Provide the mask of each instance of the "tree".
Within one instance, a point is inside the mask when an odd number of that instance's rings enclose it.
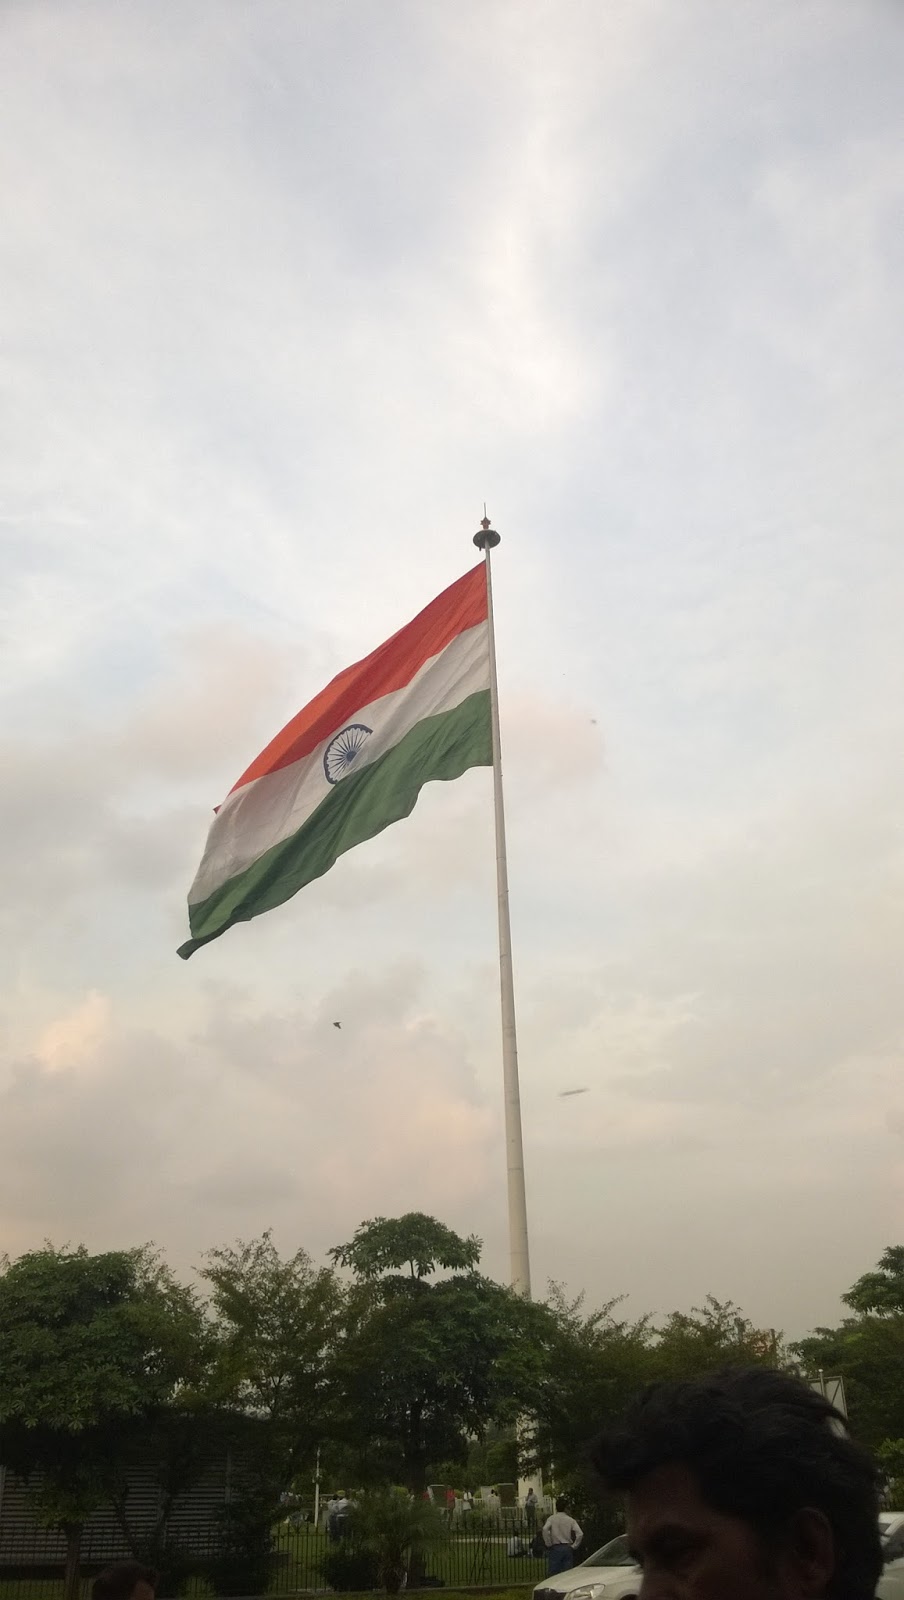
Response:
[[[431,1464],[465,1459],[466,1436],[480,1436],[490,1422],[513,1422],[533,1394],[540,1375],[547,1317],[545,1311],[481,1276],[475,1269],[480,1254],[478,1241],[462,1239],[432,1219],[413,1214],[393,1221],[378,1219],[359,1228],[352,1241],[332,1252],[335,1260],[352,1266],[358,1279],[349,1296],[347,1328],[337,1363],[337,1387],[342,1396],[346,1439],[361,1448],[395,1452],[399,1479],[416,1495],[425,1491]],[[438,1268],[461,1263],[463,1269],[432,1285],[426,1281]]]
[[[859,1314],[886,1317],[904,1314],[904,1246],[892,1246],[885,1249],[876,1269],[861,1276],[842,1298],[843,1303]]]
[[[223,1516],[221,1554],[215,1576],[219,1593],[252,1593],[268,1579],[273,1525],[280,1492],[305,1470],[312,1468],[318,1447],[328,1435],[331,1400],[330,1371],[335,1343],[340,1331],[344,1293],[333,1270],[316,1267],[302,1248],[283,1261],[268,1230],[259,1239],[209,1251],[201,1275],[211,1287],[211,1301],[219,1342],[215,1386],[219,1401],[238,1408],[258,1425],[245,1438],[242,1476]]]
[[[315,1267],[303,1248],[283,1261],[268,1230],[258,1240],[209,1251],[201,1276],[210,1284],[212,1304],[219,1336],[218,1385],[220,1397],[269,1423],[273,1447],[282,1454],[281,1474],[287,1478],[313,1462],[317,1448],[325,1438],[330,1398],[330,1368],[341,1326],[345,1294],[333,1270]]]
[[[904,1246],[890,1246],[884,1251],[876,1269],[861,1276],[841,1299],[855,1314],[844,1319],[837,1328],[820,1327],[793,1347],[805,1370],[814,1377],[818,1372],[843,1376],[850,1421],[862,1443],[877,1451],[885,1441],[904,1438]]]
[[[586,1311],[583,1294],[569,1301],[559,1286],[550,1284],[546,1309],[552,1329],[542,1372],[528,1411],[534,1422],[526,1428],[522,1446],[527,1466],[541,1469],[545,1478],[554,1481],[557,1491],[568,1496],[569,1504],[585,1531],[585,1545],[588,1550],[614,1536],[620,1530],[612,1515],[589,1490],[587,1468],[589,1442],[606,1423],[618,1415],[651,1375],[649,1318],[632,1319],[618,1315],[619,1300],[613,1299],[597,1310]]]
[[[396,1219],[377,1218],[361,1224],[348,1244],[334,1248],[328,1253],[340,1265],[350,1268],[360,1280],[373,1281],[389,1271],[398,1272],[407,1265],[412,1280],[432,1275],[439,1268],[460,1272],[476,1269],[482,1249],[482,1241],[474,1235],[464,1239],[436,1220],[422,1213],[413,1212]]]
[[[859,1440],[874,1451],[887,1439],[904,1437],[904,1316],[870,1315],[845,1320],[835,1329],[821,1327],[793,1346],[807,1374],[814,1377],[821,1371],[828,1375],[840,1375],[844,1380],[847,1406],[852,1426]]]
[[[779,1334],[772,1330],[759,1330],[731,1301],[721,1302],[708,1294],[702,1307],[693,1307],[690,1313],[672,1312],[655,1336],[653,1367],[655,1376],[667,1379],[682,1379],[725,1366],[758,1365],[777,1366],[787,1361]]]
[[[707,1297],[704,1306],[688,1313],[672,1312],[657,1331],[648,1315],[635,1319],[619,1315],[620,1300],[613,1299],[596,1310],[586,1311],[583,1296],[569,1302],[557,1286],[551,1284],[548,1303],[555,1330],[546,1374],[538,1386],[535,1404],[536,1425],[528,1453],[532,1462],[554,1477],[558,1489],[566,1493],[580,1521],[587,1524],[588,1543],[602,1542],[617,1531],[586,1487],[588,1450],[596,1433],[617,1419],[640,1389],[656,1380],[688,1378],[728,1364],[774,1363],[782,1352],[777,1336],[757,1329],[735,1306]]]
[[[65,1600],[77,1595],[82,1525],[104,1498],[114,1498],[121,1461],[137,1429],[176,1401],[185,1399],[202,1379],[211,1352],[203,1315],[191,1291],[178,1284],[150,1246],[91,1256],[84,1247],[58,1250],[49,1245],[0,1268],[0,1418],[5,1461],[27,1481],[39,1516],[63,1530],[66,1541]]]
[[[588,1443],[593,1433],[625,1408],[631,1396],[652,1376],[650,1318],[643,1317],[636,1321],[616,1316],[619,1300],[611,1300],[595,1311],[585,1311],[583,1294],[568,1302],[559,1285],[551,1284],[547,1303],[553,1331],[546,1369],[537,1388],[532,1409],[536,1422],[530,1454],[533,1463],[548,1473],[554,1471],[557,1483],[579,1478],[585,1467]]]

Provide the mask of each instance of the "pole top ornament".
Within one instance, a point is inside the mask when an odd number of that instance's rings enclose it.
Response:
[[[481,519],[481,527],[473,537],[473,543],[480,549],[495,548],[500,542],[500,536],[491,526],[489,520],[486,515]]]

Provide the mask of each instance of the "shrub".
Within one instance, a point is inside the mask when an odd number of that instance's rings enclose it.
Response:
[[[379,1584],[379,1567],[377,1555],[374,1551],[363,1547],[344,1544],[332,1548],[319,1560],[318,1567],[326,1583],[334,1590],[340,1592],[366,1591],[376,1589]]]
[[[384,1489],[372,1491],[360,1497],[350,1516],[350,1533],[356,1546],[371,1553],[376,1559],[378,1580],[388,1593],[397,1594],[409,1573],[409,1567],[418,1568],[425,1552],[446,1542],[448,1535],[446,1524],[440,1511],[426,1500],[414,1499],[404,1490]]]
[[[275,1509],[271,1499],[265,1494],[248,1493],[231,1501],[219,1514],[219,1537],[217,1550],[209,1568],[210,1578],[217,1596],[253,1596],[265,1594],[272,1574],[273,1562],[273,1546],[272,1527],[275,1517]]]

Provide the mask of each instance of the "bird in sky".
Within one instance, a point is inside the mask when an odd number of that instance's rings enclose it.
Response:
[[[559,1091],[558,1098],[565,1098],[583,1094],[587,1092],[589,1087],[585,1086]]]
[[[341,1029],[341,1022],[335,1020],[333,1023],[334,1028]]]

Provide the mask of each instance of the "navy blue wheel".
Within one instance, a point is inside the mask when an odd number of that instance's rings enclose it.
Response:
[[[354,766],[365,743],[372,733],[372,729],[362,724],[355,723],[347,726],[331,740],[324,753],[323,762],[324,772],[328,782],[334,784],[341,780]]]

